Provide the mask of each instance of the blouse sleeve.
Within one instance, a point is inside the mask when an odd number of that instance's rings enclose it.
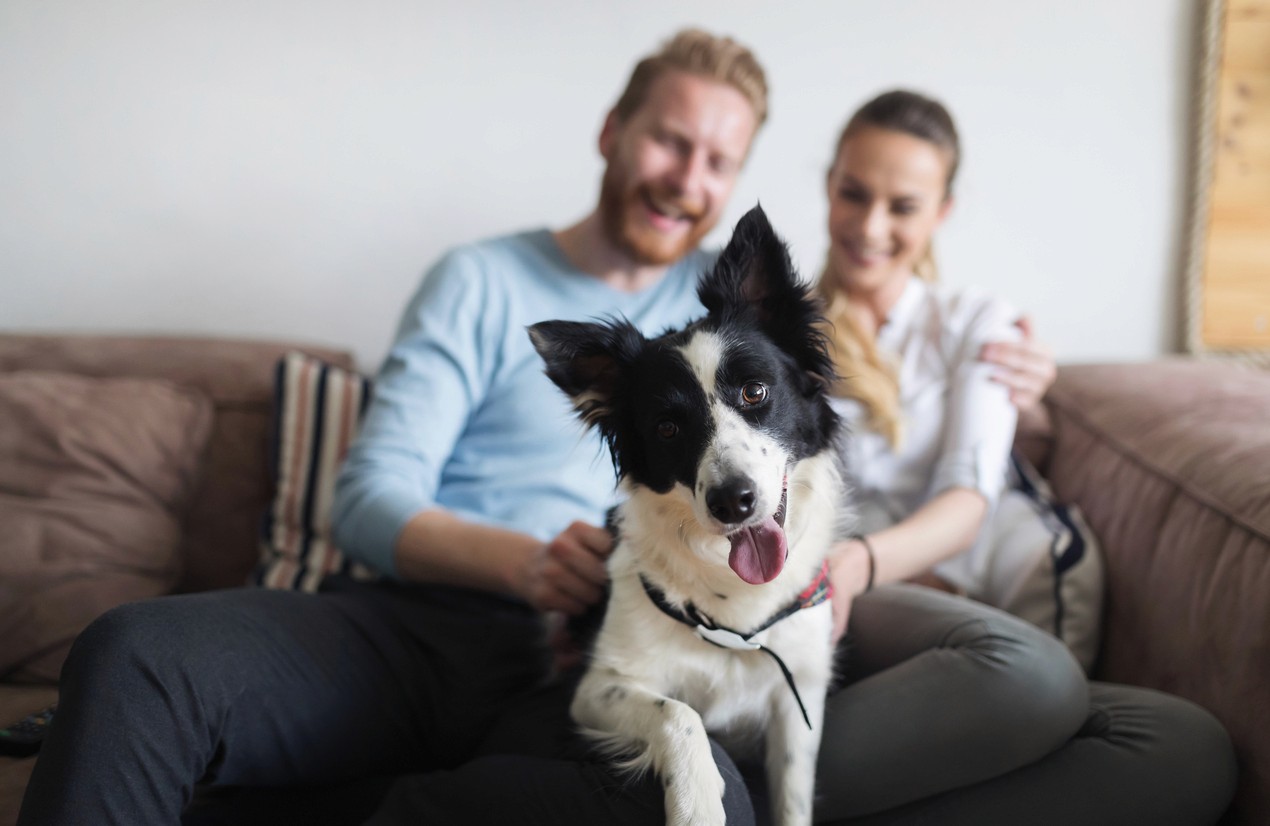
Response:
[[[949,488],[962,487],[978,490],[992,508],[1004,487],[1008,460],[1014,437],[1017,413],[1005,386],[990,379],[997,368],[978,359],[982,345],[993,341],[1018,340],[1021,332],[1013,325],[1018,315],[1005,302],[963,294],[951,308],[944,327],[943,349],[948,360],[950,377],[946,399],[946,417],[941,452],[930,481],[927,500]]]

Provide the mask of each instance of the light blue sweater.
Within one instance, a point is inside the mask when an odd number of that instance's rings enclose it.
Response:
[[[525,330],[528,325],[549,319],[592,320],[620,313],[650,336],[704,313],[695,292],[698,277],[714,257],[698,251],[676,264],[658,284],[638,293],[622,293],[573,268],[545,229],[459,247],[445,256],[428,272],[406,310],[394,342],[376,378],[372,400],[338,478],[333,515],[334,540],[348,557],[394,576],[393,547],[402,528],[416,513],[438,505],[470,521],[513,529],[547,541],[579,518],[598,525],[615,499],[615,477],[609,457],[596,433],[583,431],[564,394],[550,382]]]

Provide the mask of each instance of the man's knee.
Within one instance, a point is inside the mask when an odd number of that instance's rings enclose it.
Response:
[[[162,604],[163,600],[149,600],[126,604],[110,609],[89,624],[77,638],[71,648],[62,672],[63,683],[91,682],[96,690],[108,689],[112,686],[134,688],[132,678],[138,675],[152,677],[174,666],[196,662],[192,642]]]
[[[756,818],[750,792],[739,769],[731,757],[720,744],[712,739],[710,743],[715,762],[725,782],[724,798],[723,800],[727,823],[742,826],[752,825],[756,822]]]

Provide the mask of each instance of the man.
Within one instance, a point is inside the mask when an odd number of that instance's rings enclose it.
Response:
[[[546,379],[523,328],[535,321],[621,313],[650,334],[698,315],[695,280],[711,259],[696,247],[721,216],[767,108],[765,74],[750,51],[730,40],[685,30],[638,66],[598,136],[606,166],[598,206],[581,221],[561,231],[525,233],[456,249],[435,266],[410,304],[375,385],[375,395],[340,479],[336,508],[337,540],[346,553],[387,575],[373,584],[331,577],[318,596],[247,589],[152,600],[111,611],[83,632],[64,668],[59,713],[30,784],[20,824],[178,823],[197,782],[223,786],[329,785],[375,776],[430,771],[391,797],[385,820],[404,807],[424,823],[551,819],[562,822],[660,821],[661,788],[655,782],[618,784],[602,765],[553,754],[519,762],[505,757],[522,700],[549,675],[550,655],[543,643],[541,612],[578,613],[600,597],[611,538],[597,524],[613,497],[613,476],[596,440],[580,437],[565,400]],[[751,819],[747,794],[726,754],[715,749],[728,785],[729,823]],[[1007,348],[1000,360],[1037,357],[1036,349]],[[1038,370],[1007,371],[1007,381],[1035,381]],[[1053,364],[1041,353],[1041,385]]]
[[[662,55],[640,63],[625,94],[605,120],[598,145],[607,163],[598,206],[582,221],[557,233],[532,232],[459,248],[435,267],[410,306],[377,383],[378,391],[342,474],[336,510],[337,540],[349,555],[410,580],[466,586],[519,598],[540,609],[576,612],[597,598],[605,575],[598,556],[609,544],[605,531],[579,524],[567,529],[550,551],[540,542],[577,518],[594,521],[611,499],[612,478],[593,439],[580,443],[563,397],[549,383],[524,328],[554,316],[580,319],[620,312],[652,331],[702,313],[695,296],[696,278],[710,260],[696,246],[721,215],[766,109],[764,76],[753,56],[735,44],[690,31],[671,41]],[[489,438],[472,452],[473,429]],[[517,512],[527,502],[533,512]]]

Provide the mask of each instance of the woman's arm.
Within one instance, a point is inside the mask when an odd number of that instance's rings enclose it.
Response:
[[[987,509],[986,501],[980,492],[969,488],[955,487],[943,491],[928,501],[907,518],[894,525],[871,534],[867,538],[874,554],[874,585],[907,580],[925,571],[934,565],[970,547],[975,541]],[[861,545],[860,540],[852,539],[840,544]]]
[[[987,510],[986,498],[977,489],[953,487],[938,493],[901,522],[866,536],[868,547],[859,539],[849,539],[836,543],[830,553],[830,576],[834,589],[834,642],[845,630],[849,612],[850,601],[868,588],[871,574],[873,586],[910,579],[926,571],[936,564],[968,548],[975,541]]]
[[[835,633],[845,628],[850,599],[867,589],[871,564],[873,585],[912,579],[973,546],[991,505],[1002,487],[1017,415],[1004,383],[993,380],[994,368],[977,358],[986,342],[1007,340],[1021,331],[1013,326],[1014,312],[1003,302],[961,295],[944,310],[944,322],[939,331],[949,373],[942,407],[937,413],[942,419],[940,451],[931,466],[926,499],[903,520],[868,535],[868,547],[858,539],[839,542],[831,552],[831,576],[835,589]]]

